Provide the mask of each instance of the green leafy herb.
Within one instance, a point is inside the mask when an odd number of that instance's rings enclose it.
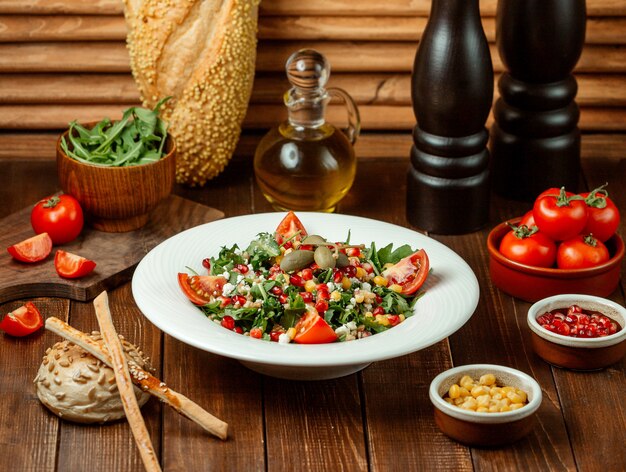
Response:
[[[114,122],[107,118],[103,119],[90,130],[73,121],[69,125],[67,141],[64,136],[61,140],[61,146],[66,155],[76,160],[85,163],[113,167],[139,165],[155,162],[164,156],[163,148],[167,135],[167,124],[158,117],[160,107],[171,97],[166,97],[157,103],[153,111],[139,107],[132,107],[125,110],[121,120]]]
[[[250,263],[256,271],[262,266],[261,265],[272,258],[280,255],[281,253],[280,248],[271,234],[267,233],[260,233],[255,240],[252,241],[246,250],[250,257]]]

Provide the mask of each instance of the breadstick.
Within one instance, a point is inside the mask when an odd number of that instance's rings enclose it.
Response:
[[[224,440],[228,435],[228,424],[217,418],[183,395],[173,390],[160,380],[134,363],[129,368],[133,382],[145,391],[158,398],[180,414],[195,422],[208,432]],[[112,365],[110,356],[95,342],[86,334],[76,329],[59,319],[54,317],[46,319],[45,327],[50,331],[77,345],[110,367]]]
[[[108,297],[106,291],[95,298],[94,303],[95,310],[103,339],[111,358],[113,370],[125,413],[145,468],[148,472],[161,470],[160,466],[133,390],[132,382],[128,366],[123,352],[123,348],[113,324],[108,304]]]

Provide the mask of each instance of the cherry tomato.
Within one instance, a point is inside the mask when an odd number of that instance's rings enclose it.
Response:
[[[93,261],[78,255],[61,250],[57,250],[54,261],[55,269],[60,276],[66,278],[79,278],[91,273],[97,264]]]
[[[424,283],[429,273],[429,260],[426,252],[422,249],[402,259],[391,267],[383,271],[381,275],[387,279],[390,283],[397,284],[402,287],[401,293],[407,295],[415,293]]]
[[[31,211],[31,224],[34,230],[37,234],[47,232],[55,245],[68,243],[76,239],[82,230],[84,222],[83,211],[78,201],[70,195],[63,194],[61,195],[48,197],[38,202]]]
[[[585,226],[587,221],[587,206],[580,196],[568,194],[563,187],[558,196],[551,194],[546,194],[538,197],[535,201],[533,208],[533,216],[536,224],[540,231],[556,241],[563,241],[573,237],[581,232]]]
[[[300,319],[295,326],[296,334],[293,340],[295,343],[306,344],[315,344],[330,343],[336,341],[338,337],[330,325],[314,310],[310,310],[304,315]]]
[[[185,273],[178,273],[178,282],[183,292],[191,302],[197,305],[204,305],[210,302],[212,297],[221,295],[223,287],[227,282],[227,278],[220,276],[210,276],[206,275],[200,276],[197,275],[191,276]]]
[[[41,234],[34,236],[7,248],[12,257],[18,261],[31,263],[43,260],[49,255],[52,249],[52,241],[50,237],[47,233],[41,233]]]
[[[620,220],[619,210],[614,203],[608,196],[608,192],[601,187],[591,192],[581,194],[587,205],[588,216],[587,223],[583,230],[583,234],[591,234],[600,241],[605,242],[614,234],[619,226]]]
[[[43,325],[43,319],[41,314],[32,302],[28,302],[22,306],[4,316],[4,317],[0,323],[0,329],[12,336],[19,337],[26,336],[40,329]]]
[[[295,240],[300,241],[307,235],[307,233],[302,223],[293,211],[289,211],[288,213],[279,224],[275,232],[276,241],[280,244],[292,238]]]
[[[506,234],[500,242],[499,251],[506,257],[511,260],[527,265],[538,267],[550,267],[554,265],[556,258],[557,249],[556,244],[553,240],[538,230],[537,225],[530,228],[524,225],[516,226],[512,226],[512,230]]]
[[[609,252],[605,245],[600,241],[590,235],[579,235],[568,240],[564,241],[559,245],[557,253],[557,267],[563,269],[576,269],[592,267],[599,265],[609,260]]]

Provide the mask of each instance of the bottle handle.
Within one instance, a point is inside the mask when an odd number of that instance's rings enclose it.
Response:
[[[348,126],[344,131],[350,141],[354,146],[360,133],[361,127],[360,113],[356,104],[350,95],[342,89],[338,88],[327,88],[328,94],[332,97],[338,97],[342,99],[346,107],[348,115]]]

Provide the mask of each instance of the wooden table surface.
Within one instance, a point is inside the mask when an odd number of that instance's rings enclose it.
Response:
[[[489,225],[481,231],[461,236],[432,236],[460,254],[473,269],[480,283],[480,302],[471,320],[456,333],[426,350],[372,365],[359,373],[335,380],[312,382],[294,382],[265,377],[243,368],[238,362],[189,347],[165,335],[145,319],[135,305],[129,283],[110,292],[111,309],[118,331],[140,346],[151,358],[161,379],[230,424],[230,438],[224,442],[209,436],[199,427],[153,399],[142,410],[164,471],[342,470],[355,471],[448,470],[626,470],[626,360],[601,372],[583,373],[553,368],[533,354],[525,319],[529,304],[504,294],[493,286],[488,275],[487,230],[502,220],[524,213],[529,204],[493,198]],[[139,471],[144,470],[126,421],[104,426],[83,426],[60,420],[45,409],[36,398],[33,380],[45,349],[60,339],[44,330],[23,340],[0,335],[0,465],[1,470],[30,471]],[[453,366],[472,363],[491,363],[511,366],[532,375],[541,384],[544,396],[537,423],[531,435],[510,447],[495,449],[468,448],[445,437],[435,425],[427,391],[433,376]],[[406,159],[373,159],[360,162],[356,183],[337,211],[405,225],[405,185]],[[250,160],[238,160],[205,189],[176,188],[177,194],[222,210],[228,217],[272,210],[254,184]],[[48,160],[22,161],[0,159],[0,217],[4,217],[57,190],[55,163]],[[581,188],[593,188],[607,181],[618,206],[626,214],[626,159],[585,159]],[[98,329],[91,303],[71,302],[65,299],[41,298],[36,300],[44,316],[56,316],[83,330]],[[17,300],[0,306],[0,313],[8,312],[25,302]],[[624,283],[610,298],[624,305]]]

